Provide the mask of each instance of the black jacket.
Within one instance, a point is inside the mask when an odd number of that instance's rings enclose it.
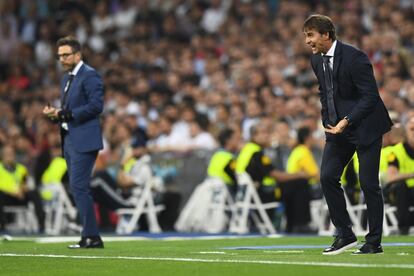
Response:
[[[337,41],[334,55],[333,76],[334,98],[338,121],[348,116],[350,123],[346,129],[356,137],[358,144],[364,145],[368,145],[390,130],[392,125],[392,122],[379,94],[373,72],[372,66],[366,54],[354,47]],[[311,64],[319,83],[320,98],[322,106],[322,121],[325,128],[327,126],[328,118],[326,96],[322,56],[319,54],[311,56]],[[328,140],[335,135],[326,133]]]

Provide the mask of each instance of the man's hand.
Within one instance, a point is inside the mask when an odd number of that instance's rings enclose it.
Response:
[[[15,195],[14,195],[17,199],[22,200],[25,198],[25,193],[23,189],[19,189]]]
[[[51,105],[46,105],[48,106],[45,106],[43,110],[43,114],[47,116],[48,118],[53,119],[57,119],[58,117],[58,115],[59,109],[49,106]]]
[[[304,171],[300,171],[295,174],[298,178],[304,179],[307,179],[308,180],[312,178],[312,176],[308,173]]]
[[[343,132],[348,125],[348,121],[345,119],[343,119],[335,126],[334,127],[328,124],[327,128],[325,128],[325,132],[333,134],[339,134]]]

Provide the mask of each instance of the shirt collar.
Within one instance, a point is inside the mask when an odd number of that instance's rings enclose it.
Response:
[[[329,56],[334,57],[335,49],[337,44],[337,40],[335,40],[328,51],[325,55]]]
[[[76,67],[72,70],[74,71],[69,72],[69,74],[76,76],[81,67],[84,63],[82,60],[75,66]]]

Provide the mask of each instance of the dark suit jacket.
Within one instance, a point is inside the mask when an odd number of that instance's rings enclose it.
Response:
[[[84,63],[74,78],[70,86],[66,99],[64,109],[70,110],[73,118],[68,123],[68,134],[71,143],[76,150],[80,152],[88,152],[102,149],[103,147],[101,126],[100,125],[99,115],[103,110],[103,103],[104,89],[102,79],[94,69]],[[63,99],[65,86],[69,75],[66,73],[61,82],[61,99]]]
[[[380,97],[374,76],[372,66],[366,54],[354,47],[337,41],[334,55],[333,76],[334,100],[339,121],[347,115],[351,124],[347,127],[346,131],[351,133],[357,139],[357,143],[363,145],[368,145],[390,130],[392,123],[387,111]],[[328,118],[327,105],[322,56],[319,54],[311,56],[311,64],[319,83],[320,98],[322,106],[322,121],[325,128],[328,123]],[[327,133],[327,140],[334,139],[334,135]]]

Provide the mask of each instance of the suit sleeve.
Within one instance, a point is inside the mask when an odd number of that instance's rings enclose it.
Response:
[[[104,91],[103,82],[101,78],[96,71],[89,71],[85,77],[82,84],[82,88],[84,91],[87,98],[87,104],[77,107],[71,110],[72,116],[74,120],[80,122],[84,122],[97,117],[103,110],[103,101]]]
[[[318,76],[317,73],[318,72],[315,63],[315,59],[313,56],[311,59],[311,65],[313,70],[315,74],[318,79],[318,83],[319,87],[318,86],[319,91],[319,95],[321,104],[321,109],[322,123],[324,127],[327,127],[327,122],[326,118],[328,118],[327,110],[326,106],[327,106],[325,93],[323,93],[321,84]]]
[[[373,69],[371,64],[367,56],[363,53],[359,52],[354,60],[352,64],[351,76],[352,80],[357,88],[360,98],[358,102],[351,112],[348,116],[350,122],[358,122],[366,117],[373,112],[380,99],[379,93],[373,73]]]

